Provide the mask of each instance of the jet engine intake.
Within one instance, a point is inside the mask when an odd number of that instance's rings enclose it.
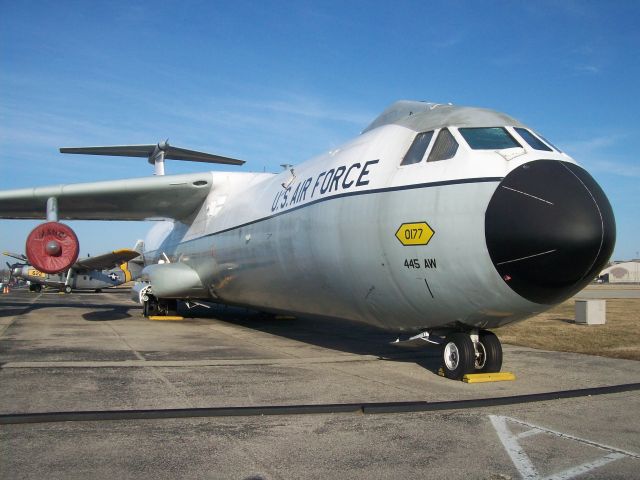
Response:
[[[141,304],[145,302],[149,301],[149,298],[152,293],[152,289],[150,284],[146,282],[136,282],[132,288],[131,293],[131,299],[135,302]]]
[[[79,253],[79,242],[77,237],[73,230],[67,225],[57,222],[47,222],[38,226],[28,235],[25,248],[27,257],[31,265],[42,272],[52,274],[61,272],[69,269],[77,260]]]

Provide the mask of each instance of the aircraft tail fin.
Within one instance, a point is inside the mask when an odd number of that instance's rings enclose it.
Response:
[[[133,246],[133,250],[141,254],[144,252],[144,240],[140,239],[139,238],[136,242],[134,248]]]
[[[134,248],[133,246],[133,251],[139,253],[139,256],[129,261],[130,264],[135,264],[141,268],[144,264],[144,240],[140,239],[139,238],[136,242]]]

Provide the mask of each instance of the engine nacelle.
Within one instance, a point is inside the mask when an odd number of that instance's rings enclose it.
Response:
[[[132,288],[131,293],[131,297],[134,302],[141,304],[149,300],[149,297],[152,293],[152,289],[150,284],[146,282],[136,282]]]
[[[64,224],[56,222],[48,222],[38,226],[28,235],[25,248],[27,257],[31,265],[42,272],[53,274],[67,270],[76,262],[79,254],[79,242],[75,234],[71,228]]]

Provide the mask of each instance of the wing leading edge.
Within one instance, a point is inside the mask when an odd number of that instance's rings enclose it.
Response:
[[[152,218],[166,218],[181,219],[186,218],[199,208],[211,190],[212,182],[212,173],[205,172],[200,173],[160,176],[30,188],[0,191],[0,218],[21,219],[38,219],[46,217],[48,198],[57,198],[59,219],[72,220],[142,220]]]
[[[139,256],[139,252],[128,249],[120,249],[108,253],[93,257],[83,258],[75,263],[72,268],[76,270],[104,270],[113,268],[123,263],[131,260]]]

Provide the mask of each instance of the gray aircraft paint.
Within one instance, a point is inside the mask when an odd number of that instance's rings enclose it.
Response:
[[[520,165],[542,159],[576,163],[564,153],[535,151],[522,141],[523,147],[496,151],[470,150],[456,128],[460,126],[505,126],[514,139],[520,137],[511,127],[523,125],[509,116],[488,110],[402,101],[386,111],[359,136],[340,147],[278,174],[211,172],[0,192],[0,211],[5,218],[36,218],[44,215],[47,197],[58,196],[61,219],[139,219],[163,217],[167,219],[153,227],[146,241],[144,276],[161,289],[163,298],[211,300],[275,311],[332,316],[364,322],[399,331],[415,331],[459,324],[490,328],[525,318],[551,307],[529,302],[510,289],[491,263],[485,242],[484,218],[487,205],[501,179]],[[418,131],[448,127],[459,145],[456,156],[449,160],[399,165]],[[403,245],[395,235],[402,223],[425,222],[436,232],[427,245]],[[185,282],[173,282],[177,273]]]
[[[518,158],[510,161],[494,152],[463,152],[453,160],[400,167],[401,159],[413,139],[414,131],[395,125],[386,125],[360,136],[351,143],[294,168],[293,179],[290,170],[270,177],[254,177],[250,183],[240,175],[212,173],[212,191],[191,224],[178,222],[150,258],[159,258],[160,252],[193,268],[202,280],[202,285],[215,300],[270,310],[348,318],[393,330],[412,331],[460,323],[487,328],[518,320],[549,308],[526,301],[509,289],[491,265],[484,238],[484,211],[500,179],[518,165],[541,157],[537,153],[522,151]],[[358,164],[362,166],[345,183],[356,182],[363,166],[373,160],[364,179],[368,184],[322,193],[319,187],[312,193],[318,177],[324,172]],[[394,235],[403,222],[426,221],[436,232],[425,246],[403,246]],[[304,201],[290,203],[295,187],[312,179]],[[288,181],[290,197],[273,211],[274,198],[286,191]],[[419,268],[406,268],[406,259],[418,259]],[[425,261],[435,260],[436,268],[425,268]],[[221,197],[225,199],[219,211],[214,211]],[[545,155],[568,160],[564,154]]]

